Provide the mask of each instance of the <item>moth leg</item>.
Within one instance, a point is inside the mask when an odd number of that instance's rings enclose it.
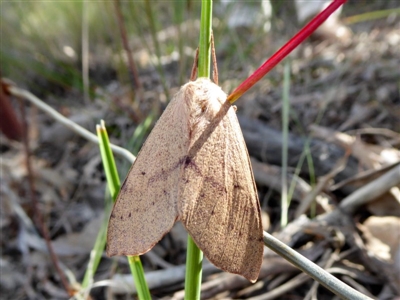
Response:
[[[214,43],[214,39],[213,32],[211,32],[211,51],[213,66],[213,80],[216,85],[218,85],[218,72],[216,56]]]
[[[199,52],[199,48],[197,48],[196,51],[194,62],[192,68],[190,79],[190,81],[195,81],[197,76],[198,60]]]

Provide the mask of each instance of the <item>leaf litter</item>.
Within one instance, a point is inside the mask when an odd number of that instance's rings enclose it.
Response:
[[[399,257],[400,171],[394,174],[399,180],[368,202],[354,207],[350,215],[341,213],[339,206],[343,199],[368,184],[377,191],[381,188],[378,179],[389,172],[399,170],[400,150],[400,98],[398,84],[400,76],[399,33],[395,26],[377,22],[369,32],[363,32],[354,26],[352,40],[345,44],[335,41],[312,40],[303,44],[294,56],[292,66],[291,104],[294,110],[290,125],[290,131],[293,138],[290,142],[289,181],[294,183],[289,225],[282,230],[279,226],[280,186],[271,179],[280,177],[280,117],[281,89],[279,83],[282,71],[279,67],[272,71],[265,85],[256,87],[237,102],[239,119],[252,161],[262,211],[268,213],[266,229],[311,260],[327,269],[346,283],[373,297],[387,299],[400,296]],[[37,197],[57,255],[63,266],[79,281],[83,276],[91,249],[97,234],[98,223],[103,217],[105,190],[105,181],[97,147],[70,132],[42,113],[32,108],[27,110],[29,125],[40,129],[31,133],[32,160]],[[2,254],[1,259],[2,279],[1,286],[3,299],[59,299],[67,297],[49,259],[43,238],[37,226],[31,205],[22,148],[18,143],[1,138],[1,206]],[[221,272],[205,261],[202,297],[206,299],[271,299],[275,298],[330,299],[332,295],[277,255],[265,248],[259,280],[254,286],[238,276]],[[181,299],[184,279],[183,265],[185,261],[185,231],[175,228],[142,259],[154,299]],[[101,118],[106,120],[113,143],[124,145],[134,130],[129,113],[122,111],[110,98],[108,103],[97,99],[83,107],[76,103],[68,106],[68,117],[94,131],[93,123]],[[129,268],[124,260],[118,259],[118,274],[113,275],[113,260],[104,257],[95,278],[95,287],[91,294],[94,299],[105,299],[109,294],[124,295],[134,292],[130,274]],[[304,165],[298,172],[297,163],[304,148],[305,132],[312,132],[311,151],[317,167],[313,171]],[[162,110],[164,104],[158,102],[160,86],[157,80],[152,80],[152,85],[145,87],[148,101],[143,107],[146,112],[152,107]],[[316,216],[309,210],[295,218],[297,207],[314,192],[310,204]],[[310,171],[315,173],[316,181],[324,183],[317,187],[310,179]],[[234,83],[225,81],[220,86],[230,86]],[[177,82],[171,82],[173,95]],[[257,50],[254,56],[266,54]],[[54,106],[63,109],[53,100]]]

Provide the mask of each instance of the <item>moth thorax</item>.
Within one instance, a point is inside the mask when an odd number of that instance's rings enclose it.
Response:
[[[191,124],[191,128],[195,127],[199,127],[201,128],[208,125],[216,116],[221,109],[222,104],[226,101],[226,95],[221,89],[221,88],[207,79],[200,78],[194,82],[187,86],[187,95],[188,97],[184,97],[188,100],[188,104],[187,102],[190,118]]]

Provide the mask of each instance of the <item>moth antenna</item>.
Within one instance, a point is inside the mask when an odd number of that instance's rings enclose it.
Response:
[[[216,85],[218,85],[218,72],[216,56],[214,43],[214,39],[213,32],[211,32],[211,51],[213,66],[213,80]]]
[[[199,48],[197,48],[196,51],[194,62],[192,68],[190,79],[191,81],[195,81],[197,76],[198,60],[199,52]]]

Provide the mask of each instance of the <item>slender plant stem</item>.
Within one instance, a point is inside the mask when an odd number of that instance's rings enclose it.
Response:
[[[185,282],[185,300],[193,300],[200,299],[200,292],[202,276],[202,265],[203,253],[194,242],[192,238],[188,236],[186,271]],[[211,52],[210,45],[211,39],[212,5],[212,0],[202,0],[202,2],[200,32],[199,50],[198,71],[198,77],[205,77],[209,78],[210,70],[210,58]]]
[[[292,38],[249,77],[244,81],[228,96],[227,100],[233,103],[265,75],[274,67],[280,62],[294,49],[314,32],[329,16],[343,4],[347,0],[334,0],[329,6],[315,17]]]
[[[200,33],[199,49],[198,72],[198,77],[205,77],[209,78],[210,72],[210,57],[211,51],[210,44],[211,40],[212,20],[212,0],[202,0],[201,14]]]
[[[370,21],[388,17],[389,15],[400,14],[400,8],[390,8],[392,9],[380,10],[374,11],[360,14],[351,16],[344,19],[343,20],[344,24],[348,25],[366,21]]]
[[[197,246],[194,242],[192,238],[188,234],[187,251],[186,269],[185,282],[185,299],[188,300],[195,299],[200,299],[200,292],[202,277],[202,266],[203,254],[201,250]]]
[[[90,99],[89,92],[89,42],[88,9],[88,5],[87,0],[82,1],[82,35],[81,39],[82,49],[82,71],[83,85],[84,99],[86,103],[88,103]]]
[[[128,62],[130,73],[133,79],[130,81],[134,83],[132,87],[135,89],[135,87],[141,90],[142,86],[134,60],[132,56],[132,53],[129,44],[127,34],[123,17],[120,5],[121,5],[119,0],[114,0],[114,4],[116,12],[118,23],[119,28],[123,45],[124,48],[128,59]]]
[[[120,189],[120,181],[115,162],[113,154],[109,142],[109,140],[104,121],[101,121],[101,124],[97,126],[97,132],[99,137],[100,143],[99,145],[104,168],[110,193],[114,202],[116,201],[118,193]],[[134,281],[138,294],[140,300],[151,300],[151,296],[145,278],[143,269],[140,258],[139,256],[128,256],[128,261],[130,268]],[[105,241],[104,239],[103,249],[104,249]]]
[[[281,198],[281,226],[282,228],[286,226],[288,222],[288,211],[289,207],[288,188],[287,178],[288,152],[288,143],[289,123],[290,103],[289,99],[290,83],[290,64],[288,60],[286,60],[284,70],[283,93],[282,102],[283,100],[282,113],[282,128],[283,132],[282,137],[282,164],[281,183],[282,187]]]
[[[351,288],[329,273],[317,265],[313,263],[297,252],[266,232],[263,233],[264,244],[272,250],[277,253],[298,268],[320,283],[325,287],[343,299],[350,300],[370,300],[372,299],[355,290]]]
[[[161,78],[161,82],[164,90],[165,95],[167,99],[170,99],[169,92],[169,90],[166,83],[166,79],[164,70],[162,66],[161,57],[161,49],[159,41],[158,41],[155,21],[154,17],[154,13],[152,8],[152,4],[151,0],[145,0],[145,9],[146,13],[149,23],[151,34],[152,39],[154,44],[157,58],[158,62],[156,67]]]
[[[314,189],[316,185],[316,179],[314,165],[313,159],[311,153],[310,144],[308,143],[306,143],[307,148],[305,150],[307,162],[307,164],[309,172],[310,184],[312,189]],[[310,215],[313,219],[315,217],[316,213],[316,203],[317,202],[313,201],[311,206],[310,207]]]
[[[96,144],[99,144],[99,140],[97,136],[81,126],[65,117],[31,93],[23,89],[12,86],[8,90],[12,95],[23,98],[27,100],[50,116],[58,122],[69,128],[71,130],[87,140]],[[136,157],[130,152],[126,149],[112,144],[110,146],[114,153],[126,159],[132,163],[135,161]]]
[[[11,103],[9,95],[6,94],[7,86],[5,81],[1,80],[0,93],[0,104],[1,110],[0,127],[0,131],[7,137],[14,140],[18,141],[22,141],[23,132],[23,128],[21,122],[19,121],[14,109]],[[2,77],[1,70],[0,71],[0,78]]]
[[[81,286],[81,293],[83,294],[82,299],[88,299],[90,290],[93,285],[93,279],[103,254],[106,243],[106,238],[108,221],[108,217],[110,213],[111,205],[111,201],[107,201],[109,197],[106,197],[106,203],[104,211],[104,215],[102,223],[97,235],[95,243],[92,250],[91,249],[89,260]]]
[[[359,206],[364,205],[379,197],[386,192],[392,188],[398,186],[400,183],[400,165],[397,165],[392,169],[381,176],[358,189],[348,196],[341,200],[339,207],[342,211],[348,214],[352,214]]]
[[[100,125],[96,125],[97,133],[99,139],[100,143],[99,143],[101,155],[103,163],[107,181],[109,190],[114,203],[116,199],[118,192],[120,188],[120,181],[112,150],[110,146],[109,140],[104,121],[102,119]]]
[[[141,261],[139,256],[127,256],[131,272],[133,276],[135,284],[138,294],[140,300],[150,300],[152,299],[149,291],[147,283],[145,279],[144,272]]]
[[[29,145],[28,128],[27,119],[25,111],[25,107],[22,101],[20,101],[20,107],[22,123],[22,139],[24,147],[26,168],[27,168],[28,182],[33,211],[36,219],[36,222],[43,236],[53,264],[55,269],[59,276],[62,284],[69,296],[73,296],[74,292],[71,288],[69,283],[64,273],[61,268],[58,257],[55,252],[51,242],[50,234],[47,227],[44,223],[43,217],[40,209],[39,209],[35,191],[36,191],[33,172],[31,161],[31,153]]]
[[[176,27],[177,33],[178,42],[179,62],[179,85],[183,85],[186,64],[186,58],[184,52],[184,41],[182,29],[183,29],[181,25],[183,23],[184,19],[184,5],[182,5],[182,3],[178,1],[174,1],[174,22]]]

